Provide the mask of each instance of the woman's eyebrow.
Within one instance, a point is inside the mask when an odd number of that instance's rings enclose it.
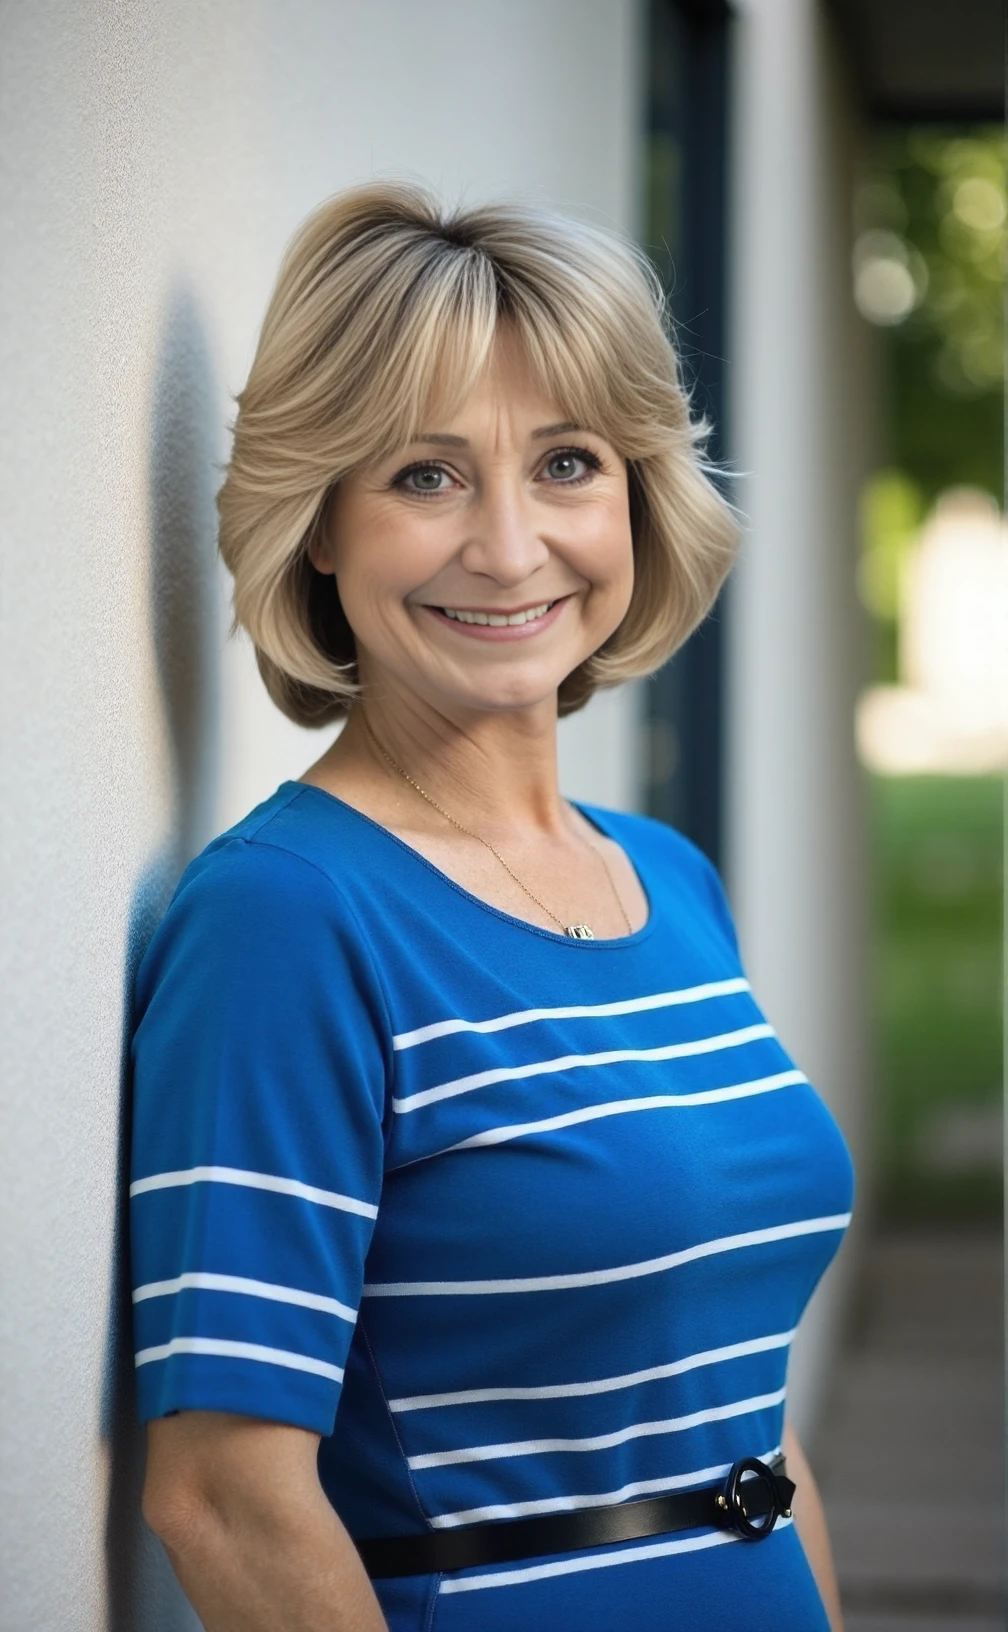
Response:
[[[469,447],[468,439],[447,433],[431,433],[421,432],[413,439],[414,445],[421,444],[456,447]],[[531,434],[532,439],[546,439],[556,435],[578,432],[584,429],[573,422],[563,422],[534,430]]]
[[[581,432],[585,428],[571,421],[567,421],[544,427],[532,432],[533,439],[545,439],[557,435]]]

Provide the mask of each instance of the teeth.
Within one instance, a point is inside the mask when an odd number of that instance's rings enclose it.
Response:
[[[474,624],[494,627],[519,626],[544,616],[554,603],[546,602],[538,606],[510,615],[503,615],[456,609],[440,608],[444,615],[456,621],[468,624]]]

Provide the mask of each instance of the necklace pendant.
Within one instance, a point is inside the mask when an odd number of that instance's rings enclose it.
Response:
[[[565,926],[565,934],[569,937],[579,939],[595,939],[594,933],[587,923],[581,923]]]

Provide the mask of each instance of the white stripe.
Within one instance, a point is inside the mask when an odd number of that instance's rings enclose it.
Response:
[[[747,1098],[790,1086],[808,1083],[805,1074],[797,1070],[789,1070],[775,1075],[721,1088],[674,1095],[657,1095],[604,1103],[537,1121],[504,1126],[484,1131],[443,1149],[437,1154],[446,1154],[468,1149],[495,1145],[533,1133],[544,1133],[605,1117],[664,1108],[686,1108]]]
[[[397,1398],[388,1401],[389,1410],[398,1413],[456,1405],[489,1403],[501,1401],[567,1398],[590,1396],[634,1387],[640,1384],[681,1375],[692,1370],[734,1359],[787,1347],[796,1334],[793,1330],[756,1338],[697,1353],[672,1362],[627,1374],[583,1382],[522,1387],[474,1389]]]
[[[363,1296],[384,1297],[493,1295],[573,1289],[606,1284],[659,1273],[708,1256],[806,1235],[845,1229],[852,1216],[848,1213],[798,1221],[705,1242],[659,1258],[609,1269],[548,1276],[492,1280],[410,1282],[365,1284]]]
[[[154,1362],[166,1360],[177,1354],[189,1354],[250,1360],[319,1375],[339,1383],[343,1381],[343,1370],[327,1362],[297,1353],[246,1342],[198,1337],[180,1337],[163,1344],[140,1350],[135,1355],[135,1363],[137,1367]]]
[[[681,1417],[636,1423],[616,1431],[582,1438],[535,1439],[484,1445],[416,1455],[408,1458],[408,1465],[413,1472],[431,1468],[511,1458],[519,1456],[559,1453],[585,1453],[610,1449],[640,1438],[661,1436],[690,1430],[706,1423],[728,1420],[782,1404],[787,1390],[782,1388],[773,1392],[690,1413]]]
[[[748,991],[749,983],[743,976],[706,984],[695,987],[595,1005],[579,1005],[550,1008],[539,1008],[517,1011],[483,1021],[471,1021],[454,1018],[427,1025],[393,1036],[394,1050],[405,1050],[434,1039],[461,1032],[485,1034],[539,1021],[575,1018],[602,1018],[658,1009]]]
[[[203,1182],[215,1182],[283,1194],[372,1219],[377,1219],[378,1211],[376,1206],[339,1193],[315,1187],[293,1179],[224,1166],[208,1165],[155,1174],[135,1181],[130,1185],[130,1196],[135,1197],[152,1191]]]
[[[710,1483],[723,1479],[729,1471],[731,1464],[725,1464],[675,1476],[636,1481],[609,1492],[554,1497],[507,1504],[495,1504],[433,1516],[430,1521],[433,1528],[449,1529],[468,1523],[532,1516],[560,1511],[568,1511],[613,1504],[639,1497]],[[764,1455],[761,1460],[768,1461],[779,1452],[779,1445]]]
[[[733,1543],[742,1539],[733,1532],[718,1530],[702,1536],[630,1548],[622,1552],[599,1554],[542,1565],[475,1576],[443,1579],[438,1590],[438,1596],[470,1591],[521,1584],[552,1577],[635,1563],[654,1558],[690,1552]],[[774,1530],[786,1529],[794,1520],[779,1519]]]
[[[333,1298],[276,1284],[230,1275],[207,1272],[186,1272],[174,1278],[145,1284],[137,1288],[132,1295],[134,1304],[156,1297],[172,1295],[190,1288],[238,1294],[299,1306],[331,1314],[352,1324],[356,1323],[357,1311]]]
[[[438,1101],[502,1082],[522,1080],[541,1075],[580,1068],[628,1062],[657,1062],[709,1053],[774,1036],[773,1028],[766,1022],[703,1039],[648,1049],[618,1049],[591,1054],[569,1055],[512,1067],[493,1068],[440,1084],[405,1097],[393,1099],[393,1110],[399,1114],[406,1114]]]

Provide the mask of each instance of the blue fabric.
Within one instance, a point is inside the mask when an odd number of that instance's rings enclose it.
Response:
[[[772,1454],[781,1441],[788,1348],[801,1312],[841,1240],[853,1195],[850,1159],[832,1116],[781,1046],[748,989],[722,888],[708,861],[679,834],[648,819],[585,808],[585,815],[626,849],[650,901],[647,925],[622,939],[580,942],[534,927],[479,901],[382,828],[322,790],[288,782],[189,866],[138,972],[134,1045],[132,1260],[140,1413],[146,1419],[184,1408],[239,1412],[317,1431],[323,1486],[352,1535],[392,1534],[630,1499],[716,1480],[738,1456]],[[392,1632],[553,1631],[825,1632],[827,1623],[794,1529],[784,1521],[767,1541],[749,1546],[709,1531],[497,1569],[377,1584]]]

